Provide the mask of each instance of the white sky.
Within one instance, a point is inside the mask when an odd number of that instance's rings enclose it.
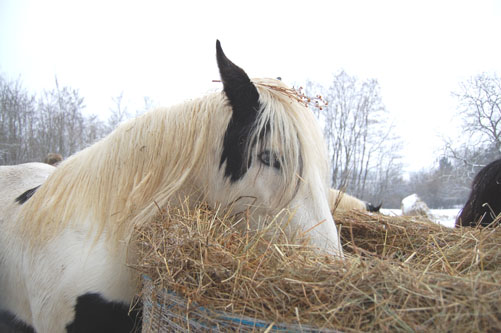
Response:
[[[307,79],[328,85],[332,75],[342,69],[360,79],[375,78],[380,84],[383,101],[395,120],[398,133],[405,141],[404,160],[408,170],[417,170],[432,165],[442,144],[441,135],[455,135],[453,114],[456,108],[456,101],[450,94],[462,80],[482,72],[501,72],[501,0],[445,1],[352,1],[214,1],[138,1],[0,0],[0,73],[12,79],[20,77],[25,87],[35,92],[53,88],[56,75],[60,84],[77,88],[85,99],[88,112],[107,117],[114,97],[124,92],[125,102],[141,107],[144,95],[150,97],[159,105],[169,105],[219,88],[219,84],[210,82],[219,77],[215,58],[215,40],[220,39],[226,54],[252,77],[282,77],[287,84],[303,84]]]

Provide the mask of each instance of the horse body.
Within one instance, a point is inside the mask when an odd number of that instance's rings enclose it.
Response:
[[[34,327],[37,332],[61,332],[77,318],[75,308],[79,297],[94,293],[99,294],[100,298],[117,304],[130,304],[136,291],[136,285],[133,274],[125,265],[124,251],[111,252],[104,240],[100,238],[95,244],[89,243],[85,230],[73,230],[65,230],[52,242],[40,247],[35,251],[19,245],[19,238],[1,239],[2,244],[7,246],[1,250],[21,254],[11,257],[11,262],[7,261],[2,263],[3,268],[8,267],[7,275],[2,277],[2,299],[0,307],[16,315],[21,321]],[[134,327],[132,321],[130,327]]]
[[[313,116],[290,92],[281,82],[274,80],[250,80],[244,71],[227,59],[218,42],[217,57],[224,91],[169,108],[156,110],[123,124],[107,137],[62,162],[57,168],[39,165],[28,173],[18,172],[19,166],[0,173],[0,184],[10,184],[1,200],[0,251],[0,310],[6,310],[39,332],[86,331],[130,331],[134,328],[137,312],[129,317],[128,310],[138,290],[140,276],[126,264],[135,262],[133,245],[129,244],[134,228],[148,222],[158,214],[158,207],[166,208],[182,203],[187,196],[193,202],[203,200],[214,206],[230,207],[235,213],[250,211],[251,223],[257,226],[268,216],[287,209],[294,214],[289,225],[290,232],[307,232],[313,246],[327,253],[343,256],[336,228],[329,210],[328,198],[326,150]],[[24,193],[23,200],[15,200]]]
[[[473,227],[478,226],[486,227],[492,224],[492,223],[501,212],[501,158],[490,163],[479,171],[472,182],[472,188],[468,199],[461,211],[456,220],[456,227],[463,226],[469,226]]]
[[[331,188],[329,192],[329,203],[331,212],[333,213],[336,211],[348,211],[353,209],[361,211],[375,212],[379,212],[382,204],[378,206],[374,206],[372,203],[363,201],[342,191],[335,189]]]

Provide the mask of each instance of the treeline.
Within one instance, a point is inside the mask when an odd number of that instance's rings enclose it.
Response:
[[[451,94],[457,99],[457,106],[456,117],[461,120],[461,129],[455,137],[444,139],[443,156],[440,160],[437,168],[416,174],[411,177],[411,182],[414,186],[416,193],[420,194],[430,207],[435,208],[450,207],[454,205],[463,206],[471,189],[471,182],[480,169],[495,160],[501,158],[501,78],[495,73],[480,73],[458,84],[458,89]]]
[[[378,82],[372,79],[362,81],[342,71],[335,75],[329,87],[318,86],[310,82],[306,86],[306,94],[313,96],[321,96],[324,104],[321,108],[313,108],[322,125],[329,153],[331,168],[331,186],[338,189],[343,189],[349,194],[375,202],[385,196],[394,180],[402,175],[402,164],[400,160],[401,140],[394,133],[394,128],[390,116],[383,103]]]
[[[415,192],[432,208],[448,208],[463,205],[467,198],[474,175],[484,166],[501,156],[501,79],[495,74],[484,73],[459,83],[459,91],[452,92],[458,102],[457,117],[462,120],[462,128],[457,137],[444,139],[443,152],[435,167],[412,174],[405,178],[400,153],[402,146],[400,138],[394,134],[394,126],[382,100],[377,80],[360,80],[342,71],[333,76],[332,82],[327,88],[310,83],[306,84],[306,93],[311,96],[321,95],[324,104],[314,109],[321,122],[331,158],[331,186],[344,189],[348,193],[376,204],[382,203],[386,208],[399,208],[403,198]]]
[[[463,128],[458,136],[444,141],[443,153],[436,166],[404,177],[403,165],[400,154],[402,147],[401,139],[395,133],[390,116],[383,103],[378,82],[374,80],[360,80],[342,71],[334,76],[330,86],[324,87],[311,83],[306,84],[305,93],[310,96],[321,96],[321,106],[312,108],[322,125],[328,148],[331,165],[331,186],[375,204],[383,203],[385,208],[399,208],[402,198],[415,192],[432,208],[448,208],[462,205],[466,201],[474,175],[485,165],[501,156],[501,80],[496,74],[481,74],[460,84],[460,89],[454,93],[458,100],[458,116],[463,122]],[[10,81],[0,76],[0,165],[40,161],[50,152],[58,153],[66,157],[90,145],[107,134],[120,122],[131,116],[123,102],[122,95],[114,98],[110,116],[105,122],[85,111],[84,99],[77,90],[67,87],[60,87],[56,79],[53,89],[37,95],[26,90],[19,80]],[[144,109],[136,111],[136,115],[150,109],[154,103],[148,98],[144,98]]]
[[[0,165],[9,165],[43,160],[49,152],[61,154],[65,158],[79,151],[92,144],[109,133],[121,122],[132,116],[123,101],[123,93],[111,99],[113,104],[109,110],[109,117],[104,121],[97,116],[86,111],[85,101],[78,90],[65,86],[61,87],[56,78],[54,88],[38,94],[31,92],[24,88],[20,80],[9,80],[0,74]],[[133,115],[139,115],[153,107],[153,101],[145,96],[143,108],[137,109]]]
[[[42,161],[49,152],[58,153],[66,157],[88,146],[111,131],[111,127],[96,116],[84,114],[85,104],[78,91],[69,87],[60,87],[56,79],[54,88],[39,95],[27,91],[22,85],[20,80],[10,81],[0,75],[0,165],[16,164],[34,161]]]
[[[477,153],[475,159],[470,159],[468,163],[463,160],[444,155],[439,161],[437,167],[432,168],[411,174],[405,185],[408,193],[417,193],[422,200],[431,208],[445,208],[462,207],[468,198],[471,190],[471,182],[480,169],[491,162],[501,157],[499,152],[496,148],[491,146],[477,149]]]

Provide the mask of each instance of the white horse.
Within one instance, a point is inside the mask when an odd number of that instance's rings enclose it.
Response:
[[[335,189],[331,188],[329,194],[329,200],[330,208],[332,213],[342,211],[348,211],[353,209],[355,210],[373,212],[379,212],[382,205],[381,203],[379,206],[374,206],[372,203],[363,201],[340,190]]]
[[[217,41],[217,60],[224,91],[168,108],[158,109],[123,124],[107,137],[64,161],[56,168],[41,164],[0,167],[0,308],[38,332],[125,332],[133,330],[140,320],[140,311],[128,311],[138,292],[139,275],[125,263],[134,261],[134,251],[129,244],[134,228],[152,220],[158,212],[158,207],[167,207],[178,204],[186,197],[207,201],[211,205],[231,206],[235,213],[249,209],[251,222],[257,225],[263,221],[263,217],[275,214],[285,208],[294,214],[286,230],[306,233],[312,245],[322,251],[342,258],[343,254],[335,225],[329,210],[328,166],[325,145],[313,115],[284,84],[277,80],[265,79],[250,80],[246,73],[227,59]]]

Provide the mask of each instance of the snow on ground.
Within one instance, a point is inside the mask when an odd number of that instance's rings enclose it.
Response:
[[[454,227],[456,218],[459,213],[460,209],[431,209],[432,221],[444,226],[452,228]],[[386,215],[401,216],[402,214],[401,209],[381,209],[380,212]]]

